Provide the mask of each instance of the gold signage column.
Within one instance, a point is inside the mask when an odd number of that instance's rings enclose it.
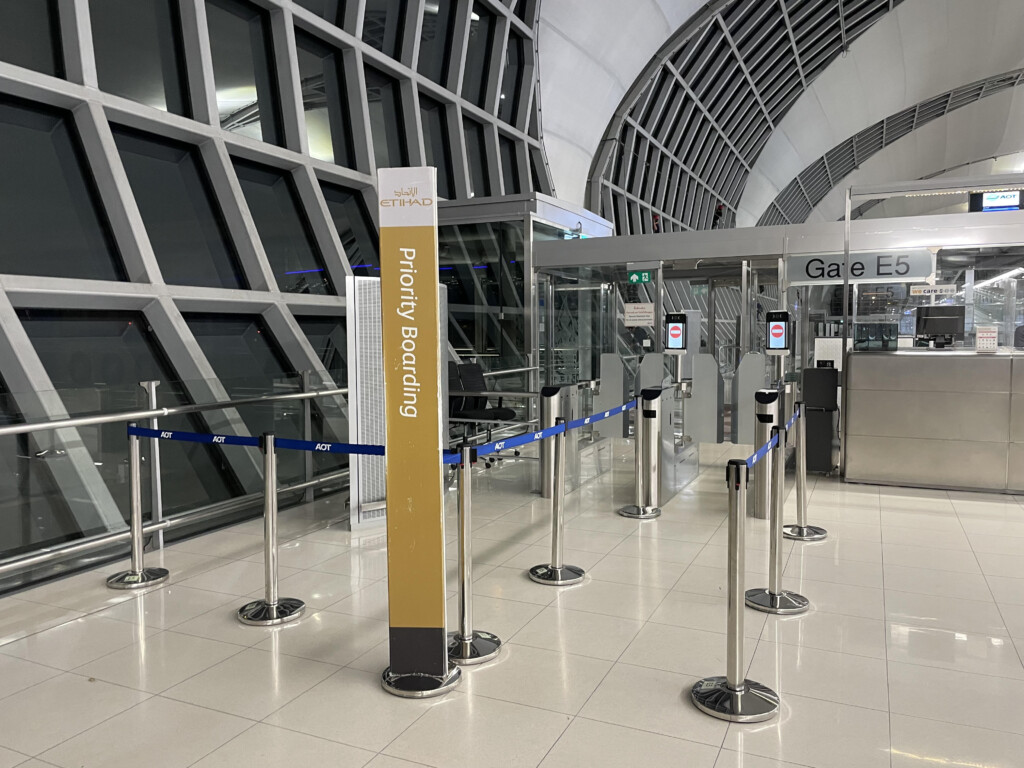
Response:
[[[436,171],[435,167],[382,169],[378,171],[384,388],[386,423],[386,480],[390,645],[390,666],[383,672],[382,687],[396,695],[418,698],[448,693],[459,681],[460,669],[448,661],[445,622],[445,575],[442,477],[441,365],[439,300]]]

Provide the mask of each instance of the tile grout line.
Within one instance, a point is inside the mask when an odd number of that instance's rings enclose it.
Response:
[[[1022,653],[1010,631],[1007,623],[1000,603],[996,598],[989,579],[989,574],[985,570],[969,536],[958,511],[954,504],[954,510],[958,522],[967,538],[971,549],[970,550],[978,566],[989,592],[996,610],[1003,624],[1003,628],[1006,632],[1011,646],[1016,654],[1018,661],[1024,670],[1024,657],[1022,657]]]
[[[893,768],[893,731],[892,712],[891,689],[889,675],[890,662],[889,645],[889,627],[887,601],[887,591],[885,587],[885,549],[883,537],[881,568],[882,586],[882,601],[883,637],[885,657],[885,673],[887,708],[887,720],[890,768]]]

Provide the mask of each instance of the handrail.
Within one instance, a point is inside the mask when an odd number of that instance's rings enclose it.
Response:
[[[221,410],[240,406],[274,402],[311,399],[322,397],[348,394],[348,388],[333,389],[270,395],[227,401],[115,413],[94,416],[72,417],[52,421],[15,424],[0,427],[0,437],[56,429],[72,428],[122,422],[138,421],[212,410]]]
[[[0,560],[0,577],[95,549],[99,549],[130,539],[130,529],[126,528],[119,531],[90,538],[52,546],[18,556]],[[167,517],[157,522],[151,522],[143,526],[144,535],[195,524],[222,516],[236,509],[241,509],[263,497],[263,492],[257,492],[225,500],[189,512]],[[317,477],[312,480],[278,488],[278,494],[289,493],[349,477],[349,469],[345,469]]]
[[[449,396],[462,397],[496,397],[519,398],[537,398],[541,395],[536,392],[525,392],[498,390],[480,391],[468,390],[470,391],[456,390],[449,391]]]
[[[499,370],[484,372],[483,374],[484,378],[531,372],[540,370],[540,366],[531,366],[527,367],[523,367],[503,370]]]

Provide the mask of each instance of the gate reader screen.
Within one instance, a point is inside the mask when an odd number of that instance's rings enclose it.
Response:
[[[766,315],[767,330],[766,333],[767,349],[770,351],[789,351],[789,313],[784,311],[769,311]]]
[[[682,313],[667,313],[665,322],[666,324],[666,335],[665,348],[668,350],[686,350],[686,315]]]

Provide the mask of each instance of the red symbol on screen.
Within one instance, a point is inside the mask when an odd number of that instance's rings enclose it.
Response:
[[[677,325],[672,325],[669,330],[669,334],[671,338],[677,339],[682,336],[682,330],[681,326]]]
[[[783,337],[784,333],[784,328],[783,324],[773,324],[770,329],[770,332],[773,338],[779,339]]]

